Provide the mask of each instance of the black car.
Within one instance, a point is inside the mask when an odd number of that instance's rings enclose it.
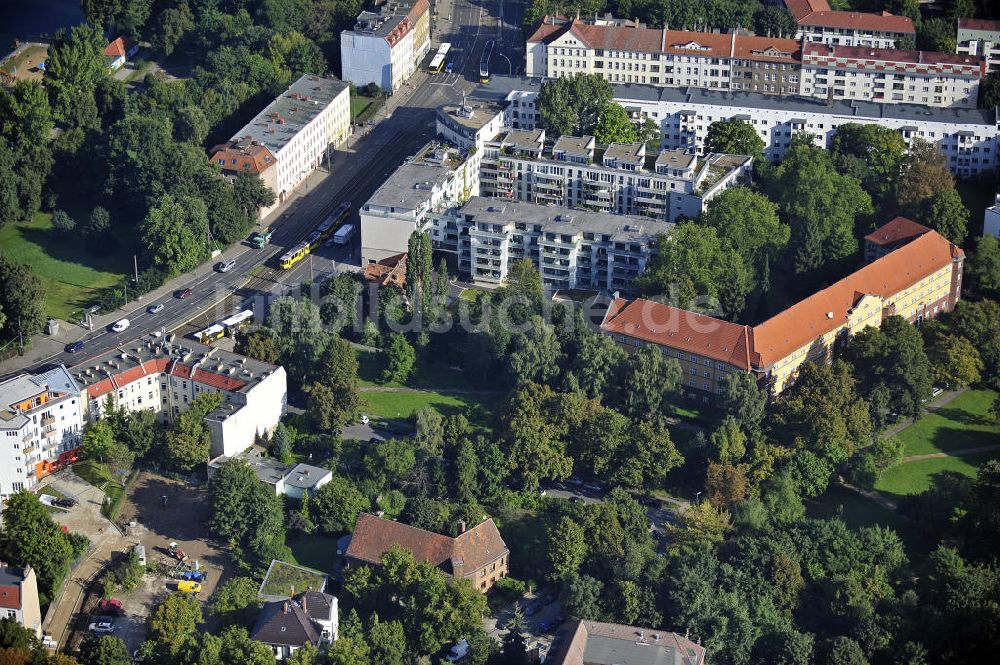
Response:
[[[68,353],[76,353],[80,351],[84,348],[84,341],[76,341],[66,345],[65,350]]]
[[[525,607],[524,612],[525,616],[532,616],[538,613],[542,608],[542,604],[537,601],[531,603]]]
[[[53,505],[64,508],[71,508],[78,504],[75,499],[67,497],[62,498],[57,498],[52,501]]]

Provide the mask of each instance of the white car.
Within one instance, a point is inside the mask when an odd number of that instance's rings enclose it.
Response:
[[[370,420],[368,415],[364,414],[361,415],[360,422],[362,424],[369,424]]]
[[[88,631],[95,633],[109,633],[113,632],[113,624],[108,621],[97,621],[99,622],[90,623],[88,627]]]
[[[130,321],[127,319],[122,319],[112,324],[112,330],[117,333],[123,332],[128,329],[130,325]]]
[[[469,651],[469,644],[466,639],[462,639],[452,647],[449,653],[446,657],[447,661],[454,663],[465,657]]]

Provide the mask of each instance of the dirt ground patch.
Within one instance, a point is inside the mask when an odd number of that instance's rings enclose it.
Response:
[[[204,602],[209,598],[219,584],[231,575],[231,559],[223,544],[214,540],[209,533],[208,523],[211,517],[211,507],[204,487],[196,487],[149,472],[140,472],[123,504],[120,519],[125,525],[134,521],[137,525],[129,528],[130,536],[145,546],[148,563],[160,562],[172,567],[175,562],[168,554],[169,543],[174,542],[209,575],[198,598]],[[161,580],[161,588],[171,592],[176,589],[176,579]]]

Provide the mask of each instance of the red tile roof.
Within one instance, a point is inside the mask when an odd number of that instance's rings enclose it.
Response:
[[[118,37],[107,45],[104,50],[104,55],[111,58],[124,57],[126,54],[126,49],[125,42],[123,37]]]
[[[900,248],[869,264],[827,288],[801,301],[752,329],[753,362],[758,368],[765,369],[811,342],[843,325],[850,311],[864,294],[875,294],[885,298],[890,297],[964,256],[963,250],[931,230]]]
[[[804,45],[803,52],[804,61],[816,58],[830,58],[861,61],[873,65],[875,61],[893,62],[923,65],[956,65],[979,69],[983,67],[983,59],[978,56],[939,52],[836,45],[829,45],[821,43],[809,42]]]
[[[19,585],[0,585],[0,608],[17,610],[21,608],[21,597]]]
[[[796,19],[801,26],[812,26],[832,28],[842,28],[854,30],[879,31],[890,33],[915,34],[915,29],[912,21],[909,17],[895,15],[885,12],[879,14],[841,11],[815,11]]]
[[[534,32],[527,40],[530,43],[544,42],[549,43],[562,34],[569,30],[569,23],[557,18],[556,23],[548,22],[551,18],[547,16]]]
[[[644,299],[638,299],[628,302],[622,299],[616,299],[609,308],[601,329],[610,334],[620,334],[721,361],[745,370],[750,370],[749,343],[749,327],[722,320]]]
[[[234,139],[228,143],[215,146],[212,150],[211,161],[217,163],[223,171],[247,171],[259,174],[277,162],[276,158],[266,146],[250,142],[246,139]]]
[[[360,513],[345,556],[361,561],[374,564],[380,563],[385,552],[393,545],[398,545],[412,552],[416,561],[427,561],[451,574],[454,564],[461,564],[465,573],[470,573],[505,556],[508,550],[492,519],[487,520],[453,538],[421,529],[366,513]]]
[[[1000,20],[979,19],[971,18],[958,18],[958,28],[960,29],[995,32],[1000,32]]]
[[[828,11],[832,10],[826,0],[785,0],[785,5],[794,18],[798,20],[814,12]]]
[[[770,37],[737,35],[735,42],[735,46],[732,56],[741,59],[775,62],[781,62],[798,63],[801,58],[801,44],[798,40]],[[788,54],[787,56],[766,54],[773,51]]]
[[[914,239],[932,230],[904,217],[899,216],[864,237],[865,241],[881,246],[887,246]]]
[[[165,358],[159,358],[144,362],[141,366],[132,367],[95,383],[86,388],[90,399],[95,399],[131,383],[145,376],[167,373],[185,379],[192,379],[192,369],[185,364]],[[204,385],[227,391],[235,391],[247,385],[247,381],[229,375],[219,374],[200,368],[196,368],[193,380]]]

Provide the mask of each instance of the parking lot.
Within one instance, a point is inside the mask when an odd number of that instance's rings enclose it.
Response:
[[[526,637],[529,648],[539,646],[543,653],[547,651],[550,645],[555,631],[564,619],[559,602],[556,598],[555,589],[544,588],[534,593],[528,593],[518,600],[525,614]],[[505,627],[513,609],[513,604],[505,606],[493,615],[484,618],[484,629],[497,640],[502,641],[506,632]]]

